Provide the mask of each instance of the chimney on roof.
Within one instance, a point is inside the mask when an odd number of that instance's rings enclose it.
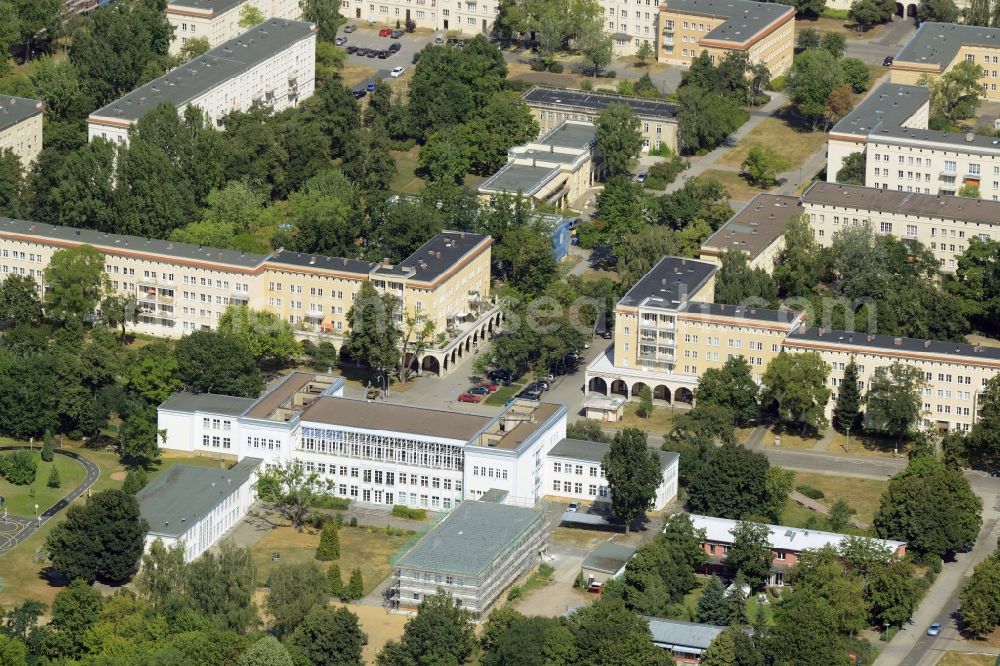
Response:
[[[972,132],[967,132],[965,135],[965,141],[968,142],[973,142],[976,135]]]
[[[311,257],[309,263],[310,265],[314,265],[316,262],[316,256],[314,255],[312,256]]]
[[[826,330],[822,327],[819,327],[817,333],[819,337],[822,337],[824,335],[825,331]]]
[[[347,258],[343,258],[342,261],[344,266],[347,266],[348,264],[348,260]]]
[[[868,342],[870,342],[874,341],[875,337],[873,334],[870,334],[866,336]]]
[[[924,343],[924,348],[929,348],[931,343],[931,341],[929,340],[925,340]]]
[[[902,339],[899,337],[895,337],[893,343],[894,341],[894,345],[898,346],[901,345]]]
[[[390,258],[388,257],[384,257],[382,261],[382,266],[386,268],[392,268],[392,264]]]

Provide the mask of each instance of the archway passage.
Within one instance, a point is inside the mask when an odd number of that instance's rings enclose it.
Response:
[[[611,393],[620,395],[627,398],[629,397],[628,392],[628,386],[624,381],[620,380],[614,380],[611,385],[610,390]]]
[[[907,17],[913,18],[917,18],[918,12],[916,4],[909,4],[907,7]]]
[[[641,393],[644,388],[648,388],[648,385],[642,382],[636,382],[632,387],[631,391],[631,395],[638,399],[641,395]]]
[[[681,402],[692,405],[694,397],[692,391],[687,388],[683,387],[677,389],[674,394],[674,402]]]
[[[421,365],[422,372],[432,372],[439,376],[441,375],[441,368],[440,363],[436,357],[428,355],[423,358]]]
[[[654,388],[653,393],[653,397],[654,401],[663,401],[667,403],[671,403],[671,393],[669,388],[663,385],[659,385]]]
[[[905,15],[904,5],[901,3],[896,2],[896,7],[896,12],[895,12],[897,16],[904,17]]]
[[[589,382],[589,392],[596,392],[606,396],[608,395],[608,391],[607,382],[602,377],[592,377]]]

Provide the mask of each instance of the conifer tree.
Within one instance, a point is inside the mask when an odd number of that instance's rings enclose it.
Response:
[[[322,561],[339,560],[340,552],[339,536],[336,524],[331,520],[326,522],[322,528],[320,540],[315,556],[316,559]]]
[[[45,462],[52,462],[54,458],[54,447],[52,434],[47,429],[44,434],[43,446],[41,453],[41,459]]]
[[[332,564],[327,571],[327,577],[329,584],[329,591],[331,596],[341,598],[344,594],[344,588],[340,568],[338,564]]]
[[[838,397],[834,411],[834,425],[838,431],[845,432],[849,429],[856,431],[860,420],[861,391],[858,385],[858,367],[853,357],[844,370],[844,377],[840,384]]]
[[[347,588],[347,596],[350,598],[344,600],[356,600],[361,599],[364,593],[364,586],[362,574],[360,568],[355,567],[352,571]]]
[[[698,602],[696,609],[696,621],[700,623],[719,625],[727,624],[730,614],[728,601],[725,594],[725,586],[719,577],[713,575],[709,580],[701,597]]]

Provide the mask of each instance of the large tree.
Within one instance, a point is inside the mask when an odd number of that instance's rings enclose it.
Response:
[[[323,495],[332,490],[333,484],[315,471],[307,471],[301,461],[293,460],[269,466],[260,472],[256,487],[259,496],[263,499],[274,503],[277,507],[291,522],[293,527],[300,529],[302,525],[309,508]]]
[[[445,591],[440,589],[435,594],[425,595],[418,608],[417,615],[407,622],[400,642],[390,640],[379,654],[376,663],[380,666],[408,666],[412,664],[451,664],[460,666],[469,662],[476,648],[472,615]]]
[[[874,430],[883,432],[896,438],[897,448],[904,438],[918,425],[923,408],[922,391],[926,383],[923,370],[918,367],[907,365],[897,361],[890,365],[877,367],[871,379],[866,397],[866,410],[867,426]]]
[[[705,371],[699,379],[695,394],[695,400],[699,405],[714,404],[729,408],[734,416],[736,425],[744,427],[757,418],[759,410],[758,398],[759,388],[754,381],[750,366],[742,356],[736,356],[727,360],[721,368],[711,368]]]
[[[0,284],[0,320],[16,325],[31,324],[37,323],[42,318],[42,307],[38,292],[39,287],[34,277],[24,275],[10,274]]]
[[[950,469],[932,456],[922,455],[911,459],[906,469],[892,477],[886,490],[881,497],[880,506],[874,518],[873,525],[878,535],[884,538],[898,539],[907,542],[909,548],[919,555],[934,555],[940,557],[974,543],[982,524],[982,500],[972,492],[969,483],[958,470]]]
[[[578,662],[578,656],[575,645],[575,637],[567,621],[561,618],[519,616],[505,627],[483,656],[480,663],[484,666],[572,666]],[[503,615],[503,609],[499,609],[490,614],[490,623],[498,614]]]
[[[838,392],[836,404],[833,413],[833,425],[839,432],[845,432],[854,429],[856,433],[860,418],[861,398],[861,390],[858,377],[858,366],[853,356],[844,370],[844,374],[838,386]]]
[[[625,428],[614,436],[609,451],[601,462],[607,480],[611,496],[612,513],[625,523],[626,532],[629,531],[632,521],[651,507],[657,491],[663,480],[659,457],[656,452],[647,447],[647,434],[639,428]]]
[[[743,446],[729,442],[709,452],[707,459],[696,475],[690,479],[688,487],[688,505],[691,512],[737,520],[750,515],[767,515],[770,504],[767,485],[769,463],[764,455],[750,450]]]
[[[641,124],[628,105],[614,103],[609,105],[599,113],[595,123],[598,153],[603,159],[613,175],[626,174],[629,170],[631,162],[639,156],[642,146]]]
[[[811,122],[814,130],[825,116],[827,101],[831,93],[841,81],[842,76],[836,58],[826,50],[814,49],[803,52],[795,57],[788,79],[788,90],[791,100],[800,114]]]
[[[184,390],[195,393],[211,393],[256,398],[263,388],[263,381],[255,361],[241,339],[230,333],[210,330],[198,330],[178,340],[175,346],[178,367],[176,376]]]
[[[722,144],[726,138],[747,120],[747,113],[736,101],[695,85],[681,87],[678,93],[678,127],[683,149],[692,153],[711,150]]]
[[[781,352],[770,361],[763,377],[765,403],[769,401],[775,406],[779,418],[790,426],[800,427],[802,432],[820,430],[826,423],[824,411],[830,395],[830,389],[825,385],[830,369],[817,352],[795,353]]]
[[[367,635],[361,630],[357,616],[345,607],[333,608],[316,605],[295,629],[289,639],[290,648],[314,666],[360,666],[364,663],[362,659],[362,649],[367,643]]]
[[[279,636],[287,636],[300,627],[311,611],[318,606],[325,606],[328,599],[328,586],[325,574],[313,560],[299,563],[280,563],[272,569],[269,579],[269,591],[265,601],[265,608],[273,620],[273,630]],[[322,624],[323,618],[319,618],[318,624]]]
[[[969,459],[982,469],[997,469],[1000,465],[1000,375],[995,375],[987,380],[978,399],[979,417],[973,425],[972,431],[967,440],[965,449]]]
[[[619,175],[610,179],[597,197],[597,213],[602,227],[601,234],[603,238],[610,240],[618,239],[627,234],[635,233],[641,230],[644,220],[644,199],[641,185],[631,181],[626,175]]]
[[[108,279],[104,270],[105,259],[100,251],[89,245],[81,245],[76,247],[57,250],[44,270],[45,281],[48,287],[45,294],[45,309],[48,316],[55,319],[72,319],[81,320],[95,308],[107,288]]]
[[[624,664],[642,664],[646,666],[666,666],[673,661],[667,652],[653,644],[647,620],[628,610],[620,600],[607,599],[599,601],[579,609],[570,616],[570,620],[577,628],[577,648],[579,657],[578,666],[620,666]]]
[[[364,362],[375,372],[386,375],[395,368],[398,360],[398,350],[401,334],[395,319],[400,306],[400,300],[389,292],[380,295],[371,281],[364,281],[355,300],[348,313],[348,318],[351,327],[346,342],[346,347],[352,358]]]
[[[1000,551],[996,551],[988,558],[976,566],[972,575],[961,588],[959,612],[963,630],[975,637],[982,638],[993,632],[1000,623]]]
[[[754,589],[758,589],[765,584],[770,571],[772,555],[770,544],[769,526],[749,521],[741,521],[731,530],[732,538],[732,544],[726,556],[725,563],[732,572],[743,575]],[[741,590],[733,590],[731,594],[742,594]]]
[[[744,252],[740,250],[727,250],[722,253],[720,269],[716,275],[715,302],[730,305],[752,308],[772,308],[777,305],[778,289],[770,275],[761,268],[751,268]]]
[[[284,364],[298,352],[298,345],[290,324],[272,312],[263,310],[254,310],[244,306],[235,306],[231,305],[223,313],[218,322],[218,330],[230,333],[242,340],[252,358],[258,362],[265,361],[278,364]]]
[[[49,552],[53,569],[72,579],[80,578],[90,583],[97,579],[115,583],[127,581],[137,570],[144,546],[145,535],[149,526],[140,515],[136,498],[120,490],[106,490],[93,494],[84,505],[71,505],[67,511],[66,519],[52,530],[46,539],[46,548]]]
[[[318,38],[328,42],[334,42],[337,30],[344,21],[339,12],[340,5],[322,0],[301,0],[300,4],[302,11],[302,19],[316,24]]]

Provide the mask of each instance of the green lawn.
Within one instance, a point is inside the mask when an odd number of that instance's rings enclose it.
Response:
[[[415,147],[407,151],[390,151],[396,163],[397,173],[390,183],[390,189],[394,192],[402,194],[416,194],[424,189],[424,180],[417,176],[415,172],[419,165],[419,147]]]
[[[26,486],[18,486],[0,478],[0,496],[5,498],[4,508],[12,514],[24,517],[30,517],[36,515],[34,508],[36,504],[39,508],[38,513],[45,511],[83,481],[85,477],[85,470],[81,463],[65,456],[56,455],[51,463],[42,461],[40,449],[36,449],[33,453],[38,465],[34,482]],[[60,487],[50,488],[47,484],[53,466],[58,471],[60,478]]]
[[[527,382],[521,382],[514,382],[507,386],[500,386],[497,391],[487,397],[482,403],[486,405],[497,406],[502,406],[523,389]]]

